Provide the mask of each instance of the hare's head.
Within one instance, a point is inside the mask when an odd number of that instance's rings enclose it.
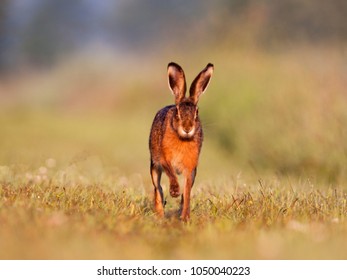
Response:
[[[197,105],[200,95],[205,92],[213,72],[213,65],[210,63],[199,73],[192,83],[189,92],[189,97],[186,97],[186,84],[184,72],[182,68],[178,64],[171,62],[168,66],[168,78],[169,86],[175,98],[176,109],[173,124],[178,133],[179,137],[186,139],[189,139],[193,137],[200,122],[198,116],[198,109]]]

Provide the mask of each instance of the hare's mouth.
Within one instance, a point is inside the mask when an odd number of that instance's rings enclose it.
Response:
[[[194,126],[188,129],[187,128],[183,128],[181,125],[178,129],[178,133],[181,138],[185,139],[189,139],[193,137],[195,132],[195,128]]]

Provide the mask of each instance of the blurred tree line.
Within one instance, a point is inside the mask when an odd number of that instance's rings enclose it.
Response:
[[[192,45],[197,44],[201,45],[213,41],[238,43],[247,42],[262,47],[268,47],[273,44],[285,46],[288,42],[323,43],[344,44],[347,38],[347,0],[284,0],[280,1],[270,0],[230,0],[208,1],[194,0],[190,1],[176,0],[161,1],[153,0],[131,1],[121,0],[117,1],[107,0],[102,1],[82,0],[0,0],[0,69],[8,69],[24,62],[30,65],[45,65],[54,62],[63,54],[94,44],[102,44],[122,50],[150,48],[167,45],[174,41]]]

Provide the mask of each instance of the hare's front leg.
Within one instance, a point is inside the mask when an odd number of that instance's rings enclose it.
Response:
[[[171,165],[171,164],[166,163],[168,164],[163,165],[164,170],[167,175],[169,179],[170,185],[170,195],[173,197],[178,197],[180,193],[180,188],[174,168]]]
[[[164,217],[164,201],[163,192],[162,188],[160,184],[161,176],[162,172],[161,168],[155,165],[151,162],[151,164],[150,171],[152,180],[154,187],[154,208],[159,217]]]
[[[190,198],[191,190],[193,186],[195,180],[196,174],[196,167],[191,173],[186,176],[186,181],[184,189],[182,196],[181,203],[181,214],[180,216],[181,220],[185,221],[185,222],[189,221],[190,217]]]

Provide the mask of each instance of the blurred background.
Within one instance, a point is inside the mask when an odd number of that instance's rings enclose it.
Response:
[[[347,179],[347,2],[343,0],[290,0],[276,1],[272,0],[168,1],[145,0],[141,1],[43,0],[1,0],[0,8],[0,181],[42,180],[48,171],[40,167],[47,167],[54,180],[86,182],[108,182],[133,180],[138,184],[145,184],[150,190],[148,139],[151,123],[156,111],[174,101],[167,86],[166,66],[171,61],[175,61],[185,69],[188,84],[209,61],[215,65],[215,72],[207,92],[200,99],[200,110],[205,132],[205,141],[202,153],[198,180],[237,177],[242,173],[250,177],[259,178],[268,174],[301,178],[310,178],[335,185],[343,185]]]

